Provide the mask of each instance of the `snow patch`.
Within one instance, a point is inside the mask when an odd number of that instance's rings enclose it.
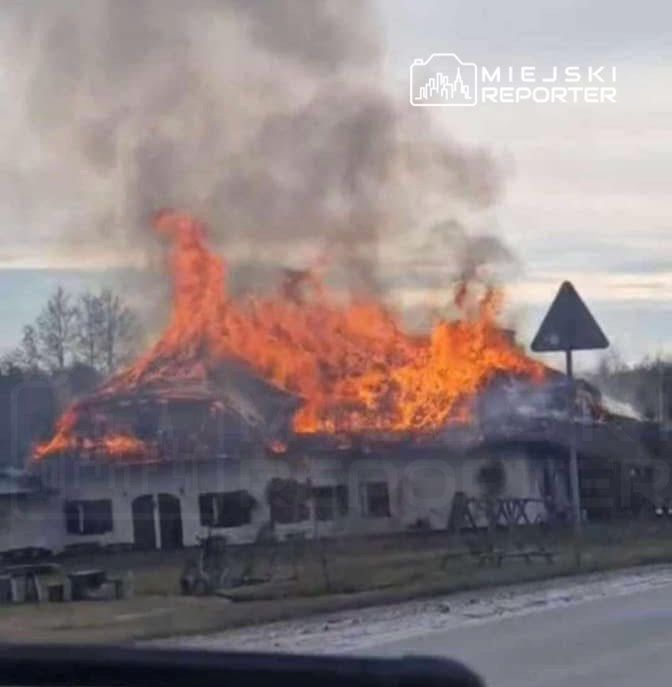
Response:
[[[209,635],[152,642],[161,646],[220,650],[263,651],[317,654],[333,654],[346,653],[474,623],[495,622],[504,617],[544,611],[606,597],[617,597],[672,584],[672,566],[652,566],[626,572],[597,573],[577,578],[520,584],[516,586],[455,594],[428,600],[326,614],[290,621],[285,621]]]

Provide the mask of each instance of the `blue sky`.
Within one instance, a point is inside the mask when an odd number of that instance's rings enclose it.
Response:
[[[386,87],[401,108],[408,102],[408,68],[413,59],[437,52],[455,52],[465,60],[490,66],[526,63],[543,67],[572,64],[617,66],[618,103],[595,105],[480,105],[475,108],[437,108],[431,113],[436,127],[461,145],[485,148],[501,170],[502,190],[495,204],[477,218],[476,225],[500,236],[517,256],[517,268],[507,279],[510,315],[519,326],[522,340],[528,340],[562,280],[571,279],[603,325],[615,348],[628,360],[672,351],[672,322],[669,299],[672,288],[672,254],[669,193],[672,152],[672,6],[664,1],[622,2],[563,0],[509,0],[504,3],[439,0],[379,0],[377,4],[385,36],[386,56]],[[50,186],[48,197],[10,196],[12,168],[0,174],[0,287],[3,297],[0,307],[0,351],[18,338],[22,324],[33,319],[45,298],[58,282],[74,290],[111,280],[103,268],[137,262],[141,256],[127,246],[111,253],[95,250],[104,237],[93,232],[78,242],[63,243],[56,227],[75,220],[107,189],[103,184],[91,186],[72,203],[61,205],[59,195],[66,181],[47,167],[35,171],[35,186]],[[22,222],[23,212],[2,212],[11,202],[24,209],[38,203],[48,208],[50,221]],[[41,152],[40,140],[22,140],[25,159],[18,168],[21,173]],[[6,73],[0,80],[0,95],[9,104],[15,84]],[[0,146],[7,154],[16,134],[8,125],[0,129]]]

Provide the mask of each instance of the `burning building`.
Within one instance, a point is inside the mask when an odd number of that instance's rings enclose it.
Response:
[[[400,251],[419,249],[417,260],[432,286],[444,275],[441,269],[426,275],[439,246],[456,254],[454,269],[467,275],[454,291],[455,318],[437,321],[429,333],[409,334],[395,314],[368,294],[347,299],[327,288],[316,271],[292,272],[271,296],[233,297],[225,263],[208,249],[205,226],[182,212],[164,212],[155,219],[156,234],[168,244],[175,299],[168,327],[145,355],[65,411],[51,440],[35,448],[31,468],[51,490],[29,497],[44,504],[34,512],[32,528],[11,527],[29,543],[44,534],[53,549],[88,541],[168,547],[192,543],[211,528],[236,541],[252,540],[264,522],[275,522],[279,534],[396,531],[421,523],[446,529],[457,493],[527,500],[530,521],[562,512],[567,499],[562,379],[525,355],[498,323],[501,292],[470,280],[481,257],[507,253],[492,236],[476,236],[476,251],[461,229],[464,218],[495,204],[504,172],[486,150],[462,147],[385,87],[386,47],[371,2],[350,3],[347,12],[335,11],[333,3],[180,3],[101,0],[95,3],[22,5],[7,18],[6,61],[18,75],[9,103],[19,108],[13,120],[27,128],[16,141],[40,141],[45,150],[39,174],[13,174],[29,194],[46,200],[31,204],[33,225],[55,228],[54,217],[68,218],[61,230],[64,247],[84,238],[116,253],[123,246],[145,249],[151,240],[135,233],[140,221],[162,204],[188,204],[225,227],[230,240],[245,238],[253,251],[293,252],[313,239],[355,267],[347,274],[363,281],[375,271],[375,257],[387,239]],[[592,420],[581,439],[583,454],[639,456],[636,443]],[[441,231],[419,241],[414,230],[436,222]],[[55,533],[39,526],[47,520],[59,525]],[[25,150],[9,156],[25,166]],[[413,261],[404,261],[397,271],[410,272]],[[0,549],[21,543],[0,539]]]
[[[566,429],[563,423],[564,378],[527,357],[498,325],[499,293],[484,287],[475,299],[469,282],[458,286],[455,297],[461,319],[438,322],[428,335],[409,335],[387,308],[371,300],[342,302],[310,272],[294,273],[273,296],[235,299],[227,291],[225,262],[208,249],[205,226],[184,213],[164,212],[156,217],[155,230],[170,242],[170,262],[174,285],[173,311],[167,329],[147,353],[64,413],[51,440],[35,449],[33,467],[59,496],[65,522],[62,546],[85,541],[168,548],[192,544],[207,531],[218,531],[234,542],[253,541],[261,528],[271,522],[278,536],[300,532],[308,536],[394,531],[415,527],[445,529],[451,525],[456,499],[486,495],[518,503],[518,518],[527,523],[563,517],[567,508]],[[584,453],[602,455],[622,450],[627,441],[604,429],[598,395],[586,386],[581,397],[590,432],[581,434]]]
[[[272,417],[276,407],[290,410],[292,430],[297,434],[426,436],[441,430],[447,425],[469,421],[477,394],[498,377],[523,377],[540,383],[546,370],[518,349],[505,331],[498,327],[499,293],[487,288],[475,304],[468,304],[470,283],[461,284],[454,299],[464,316],[456,322],[439,321],[429,335],[407,335],[395,317],[377,301],[363,300],[342,304],[311,273],[293,274],[279,293],[265,299],[251,298],[241,303],[227,295],[225,262],[208,250],[204,226],[184,213],[164,212],[154,222],[157,232],[171,241],[171,264],[174,283],[174,305],[170,323],[158,342],[136,363],[108,381],[95,395],[72,408],[61,420],[54,440],[36,449],[37,460],[63,451],[101,450],[110,457],[151,455],[155,443],[121,425],[113,426],[100,410],[130,399],[211,401],[212,414],[237,414],[264,428],[268,442],[281,441],[286,419]]]

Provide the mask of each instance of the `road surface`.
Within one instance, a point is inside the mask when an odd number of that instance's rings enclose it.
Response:
[[[639,686],[672,684],[672,566],[653,566],[621,572],[596,574],[488,590],[475,591],[434,599],[337,613],[240,629],[207,636],[165,640],[161,644],[215,649],[393,656],[417,654],[458,658],[474,669],[493,687],[593,687],[629,685]]]
[[[370,645],[355,652],[385,656],[396,656],[408,653],[453,657],[462,660],[484,677],[488,685],[495,687],[564,687],[639,686],[672,684],[672,585],[615,598],[596,599],[575,605],[508,617],[496,621],[429,633],[375,646]]]

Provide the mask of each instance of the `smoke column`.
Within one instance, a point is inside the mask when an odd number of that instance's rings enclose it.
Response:
[[[355,288],[379,288],[385,265],[377,261],[381,241],[410,240],[417,228],[441,220],[453,221],[458,207],[485,208],[496,199],[499,183],[497,171],[484,151],[464,149],[426,123],[418,127],[419,112],[385,88],[383,40],[372,5],[362,0],[345,3],[325,0],[197,0],[5,0],[0,11],[0,47],[5,74],[1,85],[9,106],[0,141],[4,162],[0,191],[10,231],[44,242],[55,260],[61,254],[126,256],[152,252],[155,246],[147,221],[160,207],[183,207],[206,219],[225,252],[281,261],[306,254],[322,253],[344,266]]]

